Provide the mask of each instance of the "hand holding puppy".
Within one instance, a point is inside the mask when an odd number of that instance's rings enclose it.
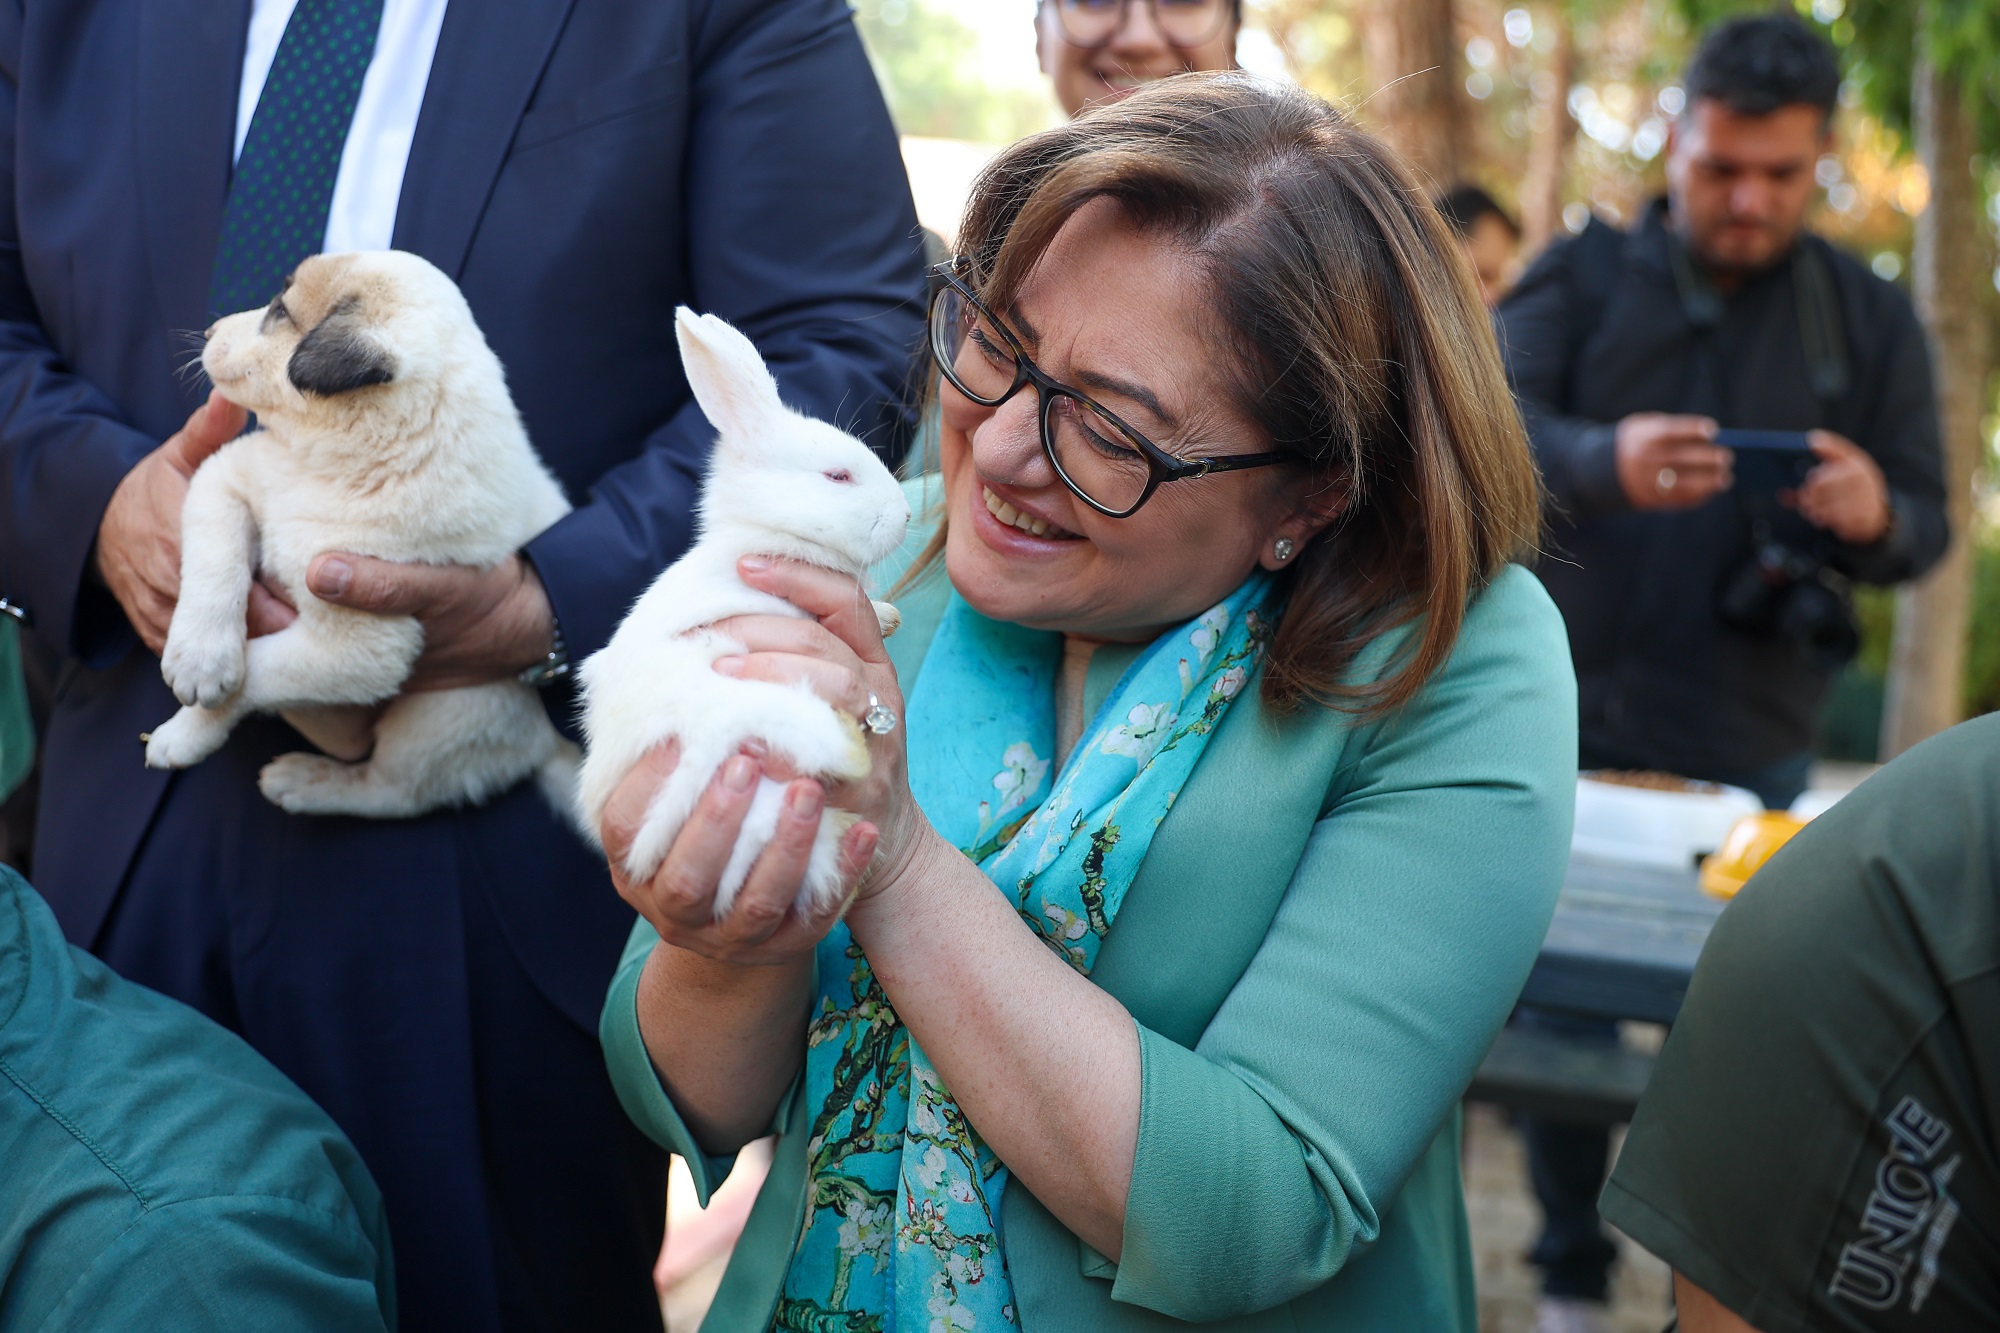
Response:
[[[566,497],[532,450],[495,358],[462,295],[443,272],[412,254],[378,252],[308,258],[268,307],[226,317],[209,330],[202,365],[229,400],[257,413],[262,430],[218,445],[210,438],[241,418],[206,422],[208,455],[185,483],[178,585],[162,655],[162,676],[184,706],[146,737],[148,765],[183,769],[211,755],[250,712],[282,712],[326,752],[279,755],[258,776],[265,797],[292,813],[397,818],[484,800],[531,776],[565,809],[576,760],[529,687],[506,677],[548,651],[547,603],[516,552],[569,509]],[[245,633],[260,574],[295,592],[286,625],[260,638]],[[384,612],[368,614],[311,593],[315,581],[337,598],[343,569],[349,595]],[[354,561],[322,560],[328,547],[374,553],[357,588]],[[428,689],[405,689],[429,646]]]
[[[531,564],[515,554],[490,568],[393,562],[344,552],[328,552],[313,559],[306,584],[316,598],[336,606],[383,615],[412,616],[424,626],[423,651],[401,688],[403,693],[465,687],[513,677],[545,659],[552,647],[555,622],[546,592]]]
[[[93,554],[98,572],[144,643],[156,655],[162,652],[179,591],[181,514],[190,479],[203,461],[244,431],[248,414],[213,391],[206,403],[192,414],[183,428],[137,464],[119,483],[101,521]],[[252,587],[248,609],[249,637],[272,633],[290,623],[297,613],[261,582]]]

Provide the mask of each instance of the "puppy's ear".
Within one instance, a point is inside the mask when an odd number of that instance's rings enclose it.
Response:
[[[741,442],[755,439],[761,428],[783,413],[777,386],[757,349],[745,335],[715,315],[698,315],[685,306],[676,311],[676,331],[688,383],[707,417],[725,437]]]
[[[367,334],[356,301],[350,300],[339,305],[301,339],[288,361],[287,376],[301,393],[330,396],[389,382],[394,379],[394,365],[388,353]]]

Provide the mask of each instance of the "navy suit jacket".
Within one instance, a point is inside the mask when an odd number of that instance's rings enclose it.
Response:
[[[576,659],[603,645],[630,602],[690,542],[692,505],[713,437],[680,372],[671,312],[678,302],[723,315],[757,341],[793,406],[841,422],[893,453],[906,430],[906,374],[920,328],[921,264],[914,212],[889,123],[844,0],[455,0],[445,16],[402,189],[393,244],[427,257],[459,282],[502,363],[533,441],[579,507],[528,547]],[[32,631],[71,656],[47,740],[37,877],[72,940],[97,937],[172,776],[144,769],[136,736],[174,711],[157,666],[89,570],[95,530],[118,480],[201,402],[207,385],[181,369],[197,346],[226,191],[249,0],[8,0],[0,9],[0,594],[30,610]],[[550,998],[590,1031],[629,916],[600,876],[587,890],[548,882],[578,865],[573,843],[522,788],[503,819],[445,815],[414,822],[433,842],[504,829],[506,843],[481,859],[504,868],[486,887],[523,962]],[[242,815],[262,822],[274,814],[246,787]]]

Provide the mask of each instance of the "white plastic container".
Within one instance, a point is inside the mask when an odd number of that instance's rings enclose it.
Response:
[[[1599,781],[1579,775],[1572,852],[1615,861],[1692,870],[1701,858],[1718,848],[1738,819],[1762,811],[1762,801],[1746,789],[1724,786],[1712,791],[1666,791]]]

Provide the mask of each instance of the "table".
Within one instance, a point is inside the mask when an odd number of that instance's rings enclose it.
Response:
[[[1552,925],[1520,1000],[1526,1005],[1591,1017],[1670,1023],[1676,1017],[1704,942],[1724,904],[1700,892],[1695,868],[1669,869],[1609,861],[1579,854],[1570,861]]]
[[[1676,1017],[1704,942],[1724,904],[1699,892],[1695,868],[1655,868],[1578,855],[1571,858],[1555,916],[1520,1001],[1535,1008],[1588,1018],[1670,1023]],[[1512,1024],[1500,1034],[1477,1075],[1467,1097],[1576,1122],[1612,1124],[1628,1120],[1652,1073],[1653,1054],[1614,1042]]]

